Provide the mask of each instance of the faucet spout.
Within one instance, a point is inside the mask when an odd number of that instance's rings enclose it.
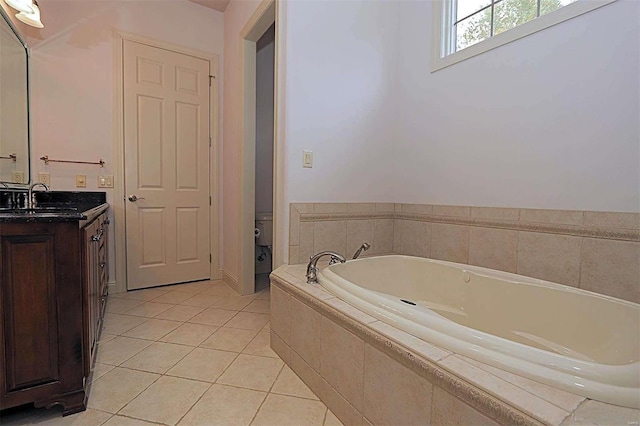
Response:
[[[337,253],[329,251],[323,251],[311,256],[307,268],[306,275],[307,279],[307,283],[312,284],[318,284],[317,275],[318,269],[317,264],[318,260],[324,256],[331,256],[331,264],[339,262],[344,264],[346,261],[345,257]]]
[[[50,190],[49,186],[45,184],[40,182],[37,182],[30,185],[28,190],[27,203],[27,208],[31,209],[35,208],[37,203],[35,197],[34,188],[38,186],[42,186],[46,192]]]

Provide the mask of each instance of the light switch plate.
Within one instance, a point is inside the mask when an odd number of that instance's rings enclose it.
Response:
[[[305,151],[307,150],[303,151],[303,168],[312,168],[313,166],[313,152],[311,151]]]
[[[39,172],[38,175],[38,182],[45,184],[48,186],[50,186],[50,173],[44,172]]]
[[[20,184],[24,183],[24,172],[20,171],[15,171],[11,173],[11,181],[14,183],[20,183]]]
[[[101,188],[113,188],[113,176],[111,175],[99,175],[98,178],[98,187]]]
[[[85,188],[86,186],[86,175],[76,175],[76,187],[81,188]]]

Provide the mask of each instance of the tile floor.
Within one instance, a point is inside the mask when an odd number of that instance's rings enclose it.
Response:
[[[0,419],[1,425],[38,424],[128,426],[155,424],[176,425],[341,425],[339,421],[327,408],[269,347],[269,289],[250,296],[240,296],[222,281],[206,281],[110,295],[86,412],[61,418],[61,408],[43,409],[25,408],[5,410]]]

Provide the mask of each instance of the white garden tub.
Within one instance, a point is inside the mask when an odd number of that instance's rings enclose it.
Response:
[[[379,319],[411,334],[449,350],[535,380],[596,400],[633,408],[640,408],[640,305],[554,283],[484,268],[423,258],[393,255],[361,259],[327,267],[318,274],[320,284],[338,297]]]

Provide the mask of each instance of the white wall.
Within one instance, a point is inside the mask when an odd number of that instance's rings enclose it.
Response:
[[[240,33],[259,5],[260,0],[232,0],[224,11],[224,53],[225,61],[224,68],[225,72],[224,87],[224,133],[222,141],[223,187],[222,244],[223,256],[222,271],[237,281],[240,270],[239,247],[239,228],[241,221],[239,215],[239,202],[242,189],[240,185],[240,150],[242,142],[242,134],[240,126],[242,115],[242,101],[241,97],[242,83],[241,66],[242,58]]]
[[[611,211],[640,211],[640,182],[639,1],[621,0],[614,3],[434,73],[429,72],[431,37],[431,1],[400,2],[400,28],[398,72],[398,118],[395,128],[397,170],[394,176],[394,200],[399,202]]]
[[[219,55],[222,60],[224,14],[184,0],[138,1],[100,0],[88,2],[53,0],[40,3],[42,20],[46,28],[39,30],[20,24],[32,52],[31,63],[32,176],[36,179],[39,171],[50,172],[52,190],[75,190],[104,191],[97,188],[97,175],[114,173],[114,137],[113,133],[114,93],[114,51],[115,29]],[[47,167],[39,158],[46,154],[52,158],[87,161],[97,161],[101,158],[106,161],[105,167],[51,163]],[[75,174],[86,174],[87,189],[75,189]],[[107,201],[113,202],[113,190],[106,189]]]
[[[275,51],[274,28],[272,28],[257,42],[256,65],[256,147],[255,200],[255,213],[273,213],[273,177],[274,131],[274,57]]]
[[[394,156],[393,126],[395,106],[393,99],[397,56],[398,9],[396,2],[376,1],[328,1],[286,2],[286,118],[286,202],[331,201],[388,201],[392,196],[393,171],[390,159]],[[312,150],[314,156],[312,169],[302,169],[302,150]]]

